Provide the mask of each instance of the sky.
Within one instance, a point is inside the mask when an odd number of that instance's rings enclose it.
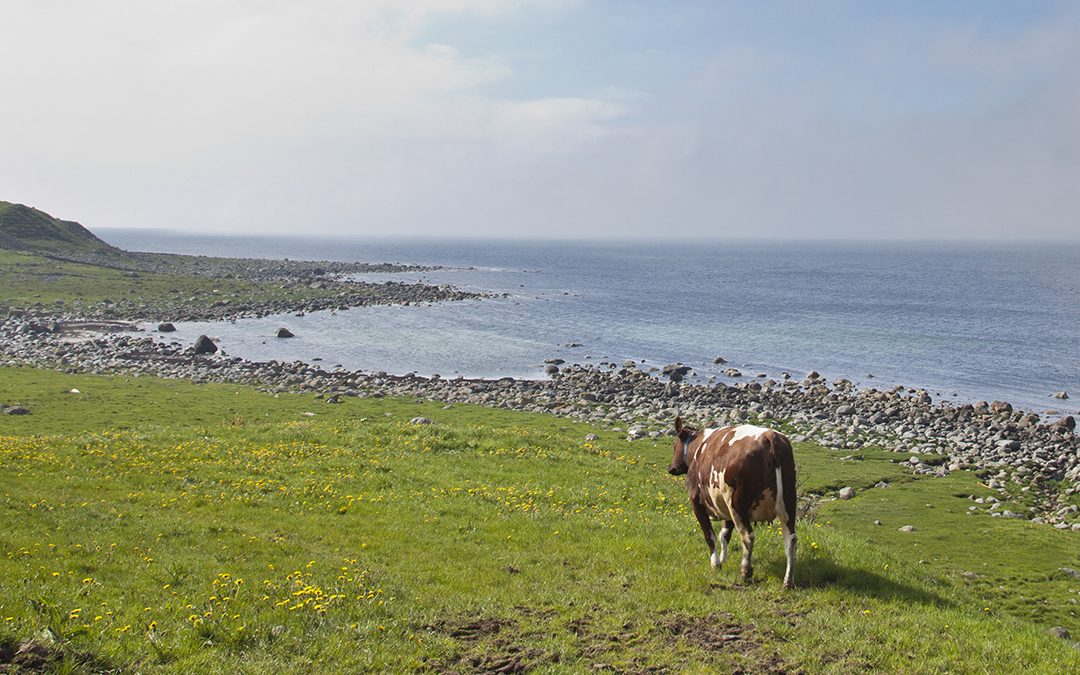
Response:
[[[1049,1],[837,1],[427,0],[0,0],[0,200],[26,203],[91,228],[146,227],[201,232],[290,235],[598,239],[841,239],[1080,240],[1080,3]]]

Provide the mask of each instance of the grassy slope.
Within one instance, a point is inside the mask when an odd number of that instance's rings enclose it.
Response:
[[[6,242],[36,250],[54,253],[104,253],[121,256],[123,252],[101,240],[77,222],[59,220],[40,210],[20,204],[0,201],[0,244]]]
[[[662,664],[682,669],[778,668],[846,672],[856,669],[994,671],[1006,666],[1054,673],[1080,670],[1080,652],[1046,633],[1055,624],[1080,634],[1076,602],[1080,582],[1056,571],[1080,558],[1076,535],[1026,523],[966,515],[966,495],[979,489],[970,475],[906,482],[822,505],[816,518],[802,524],[798,591],[783,593],[781,541],[776,530],[758,530],[757,584],[737,585],[735,564],[712,574],[680,481],[665,475],[669,445],[626,442],[606,431],[591,445],[581,440],[592,428],[555,418],[482,408],[391,400],[349,400],[335,407],[301,396],[272,397],[247,388],[140,379],[69,376],[38,370],[2,369],[0,402],[26,404],[33,415],[0,418],[0,651],[49,627],[62,644],[69,665],[205,672],[391,669],[482,669],[513,662],[555,670],[582,671],[599,664],[634,670]],[[903,478],[886,453],[867,452],[862,462],[845,462],[820,446],[798,446],[802,490]],[[433,426],[412,426],[406,420],[420,414],[437,420]],[[908,522],[919,530],[906,536],[895,529]]]

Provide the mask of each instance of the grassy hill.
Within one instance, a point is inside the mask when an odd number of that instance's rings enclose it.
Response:
[[[77,222],[60,220],[40,210],[21,204],[0,201],[0,249],[38,252],[48,254],[112,254],[122,256],[124,252],[101,240]]]
[[[670,444],[626,441],[619,434],[553,417],[476,407],[387,399],[351,399],[334,406],[308,396],[272,396],[249,388],[157,380],[64,375],[47,371],[0,368],[0,404],[24,404],[32,414],[0,417],[0,664],[33,658],[40,669],[163,672],[551,671],[846,672],[856,671],[1079,672],[1080,651],[1048,632],[1055,625],[1080,633],[1080,580],[1060,568],[1079,567],[1077,535],[1026,522],[968,514],[968,495],[990,494],[968,473],[915,480],[885,452],[865,449],[857,459],[811,444],[797,444],[800,491],[828,494],[843,484],[860,489],[852,501],[821,501],[800,523],[799,589],[784,592],[781,537],[775,527],[758,529],[755,583],[738,584],[737,564],[712,572],[680,481],[665,474]],[[410,424],[420,414],[435,424]]]

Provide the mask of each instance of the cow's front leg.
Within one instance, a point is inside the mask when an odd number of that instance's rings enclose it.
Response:
[[[710,560],[712,568],[718,568],[723,560],[716,554],[715,539],[715,535],[708,511],[704,506],[693,499],[691,502],[694,513],[702,530],[705,540],[710,552]]]

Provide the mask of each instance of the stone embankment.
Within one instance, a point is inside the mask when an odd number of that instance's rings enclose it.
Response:
[[[1037,519],[1061,528],[1080,529],[1080,516],[1068,496],[1080,493],[1080,447],[1072,416],[1048,421],[999,401],[958,406],[933,402],[926,391],[858,389],[845,379],[829,383],[815,373],[803,381],[753,381],[734,384],[690,384],[663,380],[629,361],[619,365],[603,362],[595,366],[557,365],[548,380],[481,380],[324,369],[300,362],[254,362],[219,354],[197,355],[192,347],[160,342],[148,337],[118,334],[73,341],[39,319],[14,315],[0,322],[0,365],[34,365],[74,372],[138,374],[205,382],[213,381],[252,384],[273,392],[310,392],[331,403],[347,396],[407,396],[553,414],[626,429],[629,439],[665,436],[676,413],[707,426],[747,421],[784,425],[796,440],[812,440],[848,453],[857,462],[859,448],[874,444],[904,455],[900,460],[914,473],[942,475],[961,469],[975,470],[990,488],[1018,496],[1026,494],[1036,506],[1010,516]],[[996,502],[983,500],[990,515],[998,515]]]
[[[217,295],[217,291],[197,290],[192,297],[179,293],[149,301],[141,297],[115,297],[84,306],[76,302],[74,310],[65,317],[40,305],[28,309],[54,321],[58,319],[111,321],[211,321],[258,317],[288,313],[305,313],[381,304],[417,304],[482,298],[491,295],[464,291],[450,286],[396,282],[370,283],[354,276],[367,273],[394,273],[432,271],[439,267],[395,264],[226,258],[150,253],[117,252],[113,253],[77,253],[48,256],[58,259],[123,270],[135,280],[145,274],[163,274],[249,282],[254,287],[241,294]]]
[[[328,280],[315,282],[320,284],[319,289],[331,292],[317,297],[288,297],[269,299],[254,293],[249,298],[221,300],[210,298],[178,298],[171,302],[161,301],[150,303],[140,300],[118,300],[114,302],[96,304],[93,308],[81,310],[78,317],[100,320],[137,320],[154,321],[164,319],[173,322],[234,320],[241,318],[262,317],[280,314],[301,314],[322,311],[343,311],[355,307],[374,305],[408,305],[484,298],[484,294],[463,291],[447,285],[440,286],[397,282],[370,283]]]
[[[117,251],[109,252],[50,253],[42,255],[55,259],[135,272],[172,274],[227,279],[240,279],[256,282],[269,282],[281,280],[306,280],[313,281],[347,274],[412,272],[436,270],[441,267],[387,263],[291,260],[248,258],[232,258],[161,253]]]

